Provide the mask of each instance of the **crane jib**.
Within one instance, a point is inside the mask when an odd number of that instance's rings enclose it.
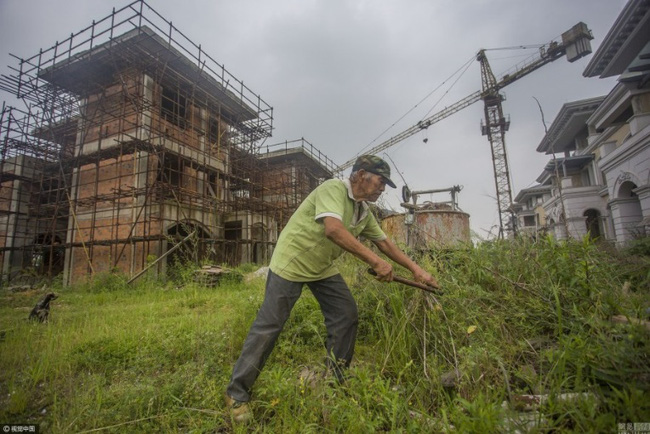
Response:
[[[570,63],[591,53],[590,41],[593,37],[586,24],[580,22],[567,31],[563,33],[560,41],[553,41],[540,47],[538,55],[528,62],[516,68],[513,72],[506,74],[498,81],[493,74],[484,50],[480,50],[475,57],[481,65],[482,91],[475,92],[414,125],[366,152],[370,154],[376,154],[427,128],[445,118],[481,100],[485,102],[485,124],[481,128],[484,135],[487,135],[491,145],[500,223],[499,237],[503,237],[505,231],[516,232],[516,223],[512,213],[512,193],[505,146],[505,132],[511,123],[502,115],[502,99],[499,90],[551,62],[565,55]],[[351,167],[356,159],[352,159],[339,166],[337,173]],[[504,214],[510,214],[510,222],[504,222]]]
[[[392,146],[443,119],[494,93],[545,65],[556,60],[565,54],[570,55],[569,61],[573,61],[592,52],[588,41],[593,38],[590,31],[584,23],[580,22],[574,26],[568,31],[562,34],[562,41],[553,41],[541,47],[538,56],[528,63],[517,68],[514,72],[506,74],[497,82],[486,89],[474,93],[445,108],[439,112],[421,121],[404,131],[369,150],[367,154],[376,154]],[[484,63],[489,67],[488,61],[484,50],[480,50],[476,56],[478,61]],[[356,157],[339,166],[337,172],[341,172],[354,164]]]

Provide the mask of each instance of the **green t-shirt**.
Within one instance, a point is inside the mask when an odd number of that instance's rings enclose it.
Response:
[[[325,182],[312,191],[292,216],[280,235],[270,263],[270,268],[274,273],[287,280],[297,282],[305,282],[318,280],[333,276],[339,273],[333,262],[345,251],[325,236],[323,218],[328,216],[339,219],[354,237],[363,236],[374,241],[387,239],[366,203],[354,201],[349,181],[334,179]]]

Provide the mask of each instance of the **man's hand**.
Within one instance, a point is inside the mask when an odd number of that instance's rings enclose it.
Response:
[[[427,284],[431,286],[438,287],[438,281],[414,262],[392,242],[388,239],[377,241],[375,241],[376,246],[388,257],[413,272],[414,280],[418,282]],[[373,265],[373,269],[377,272],[377,270]]]
[[[376,261],[371,264],[372,267],[376,274],[376,278],[381,281],[388,282],[393,281],[393,268],[391,264],[378,257]]]
[[[436,288],[440,287],[439,286],[437,280],[430,274],[424,270],[420,267],[416,265],[415,269],[413,271],[413,276],[415,281],[427,284]]]

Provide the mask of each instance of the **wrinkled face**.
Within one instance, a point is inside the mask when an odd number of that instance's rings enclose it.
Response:
[[[356,183],[355,199],[375,202],[383,192],[385,189],[386,184],[385,180],[382,176],[361,170]]]

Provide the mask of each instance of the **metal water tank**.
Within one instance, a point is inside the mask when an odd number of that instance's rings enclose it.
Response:
[[[394,214],[383,219],[381,223],[383,229],[387,236],[395,242],[416,250],[440,249],[461,247],[470,243],[470,235],[469,214],[459,210],[447,209],[418,209],[411,213]]]

